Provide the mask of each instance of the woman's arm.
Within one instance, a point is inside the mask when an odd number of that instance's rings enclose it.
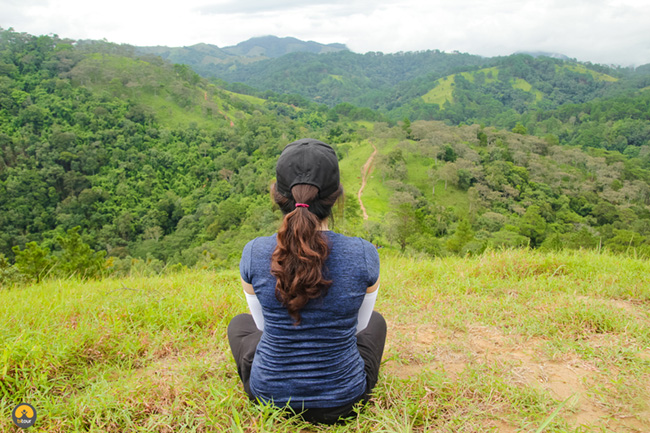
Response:
[[[369,322],[376,300],[378,293],[379,283],[379,279],[375,284],[369,287],[368,288],[365,296],[361,306],[359,310],[358,315],[357,334],[366,328]]]
[[[356,334],[360,332],[366,328],[369,322],[377,298],[379,285],[379,279],[374,285],[368,288],[361,306],[358,313],[358,321]],[[264,320],[261,305],[254,292],[252,285],[242,280],[242,284],[248,305],[256,325],[259,330],[263,330],[264,326]]]
[[[258,298],[256,296],[252,285],[246,282],[242,279],[241,281],[247,302],[257,328],[262,331],[264,327],[264,318],[262,312],[262,308]]]

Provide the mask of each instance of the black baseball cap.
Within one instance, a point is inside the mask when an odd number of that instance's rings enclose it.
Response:
[[[311,184],[319,189],[319,198],[325,198],[336,192],[339,188],[340,178],[338,162],[336,154],[332,147],[321,141],[309,138],[305,138],[292,142],[285,147],[278,160],[276,167],[276,190],[285,197],[292,198],[291,191],[292,187],[298,184]]]

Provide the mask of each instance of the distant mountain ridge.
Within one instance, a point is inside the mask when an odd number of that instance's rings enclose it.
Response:
[[[534,58],[543,57],[547,57],[566,61],[571,60],[568,56],[560,53],[556,53],[541,51],[531,51],[521,50],[523,51],[518,51],[513,54],[523,54],[532,56]]]
[[[234,46],[224,47],[222,50],[232,55],[247,57],[260,57],[275,58],[295,52],[308,52],[316,54],[320,54],[348,50],[346,46],[340,43],[324,44],[312,41],[303,41],[293,37],[286,37],[282,38],[270,35],[269,36],[255,37]]]
[[[241,63],[245,63],[281,57],[287,54],[302,52],[317,54],[331,53],[341,51],[349,51],[345,45],[340,43],[324,44],[313,41],[304,41],[291,37],[262,36],[253,38],[235,45],[221,48],[215,45],[203,43],[182,47],[153,46],[145,47],[135,47],[136,51],[143,53],[156,55],[174,63],[183,63],[199,69],[204,65]]]
[[[186,47],[148,46],[150,47],[135,47],[136,51],[145,54],[149,54],[158,56],[173,63],[177,63],[186,64],[191,66],[198,65],[214,64],[233,61],[233,56],[221,49],[215,45],[201,43]]]
[[[542,51],[524,51],[508,56],[490,58],[464,53],[447,53],[436,50],[391,53],[371,52],[361,54],[350,51],[344,44],[323,44],[312,41],[307,42],[291,37],[262,36],[250,39],[233,46],[220,48],[214,45],[204,44],[178,48],[160,47],[135,47],[138,51],[160,56],[172,62],[186,64],[203,77],[221,79],[232,90],[252,93],[270,91],[282,94],[298,94],[312,101],[333,107],[344,102],[378,111],[394,120],[406,118],[413,120],[445,120],[453,123],[474,122],[513,127],[511,118],[531,110],[554,109],[566,103],[583,103],[595,98],[648,88],[648,65],[633,69],[581,63],[562,54]]]

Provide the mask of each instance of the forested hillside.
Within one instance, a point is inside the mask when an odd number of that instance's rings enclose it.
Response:
[[[486,248],[604,248],[623,253],[650,255],[650,108],[646,75],[525,56],[508,57],[491,66],[479,57],[435,52],[389,55],[367,54],[363,62],[350,51],[323,55],[300,53],[284,57],[308,74],[311,62],[300,62],[301,58],[323,61],[312,73],[330,77],[312,92],[332,95],[349,87],[336,70],[349,60],[369,90],[368,99],[389,90],[408,93],[399,81],[420,82],[419,103],[408,102],[383,113],[348,103],[319,104],[299,95],[251,91],[255,96],[233,93],[234,84],[209,82],[184,65],[174,65],[155,56],[138,54],[134,48],[103,42],[65,40],[54,36],[33,36],[8,30],[0,32],[0,285],[52,275],[88,276],[134,271],[159,272],[184,266],[219,267],[236,264],[243,244],[253,236],[273,233],[281,216],[267,198],[275,162],[284,145],[306,135],[332,143],[340,157],[346,200],[333,222],[335,230],[365,237],[381,246],[429,256],[481,254]],[[430,107],[446,121],[419,120],[418,107]],[[415,58],[429,58],[431,74],[427,79],[414,78],[421,65]],[[288,74],[285,82],[270,69],[278,84],[297,91],[301,88]],[[449,71],[466,62],[476,62],[468,71]],[[498,106],[499,92],[511,95]],[[403,121],[384,120],[396,112]],[[482,120],[481,124],[463,124],[466,119]],[[386,64],[403,67],[401,75]]]
[[[626,69],[612,68],[542,57],[537,59],[526,55],[515,55],[506,58],[492,59],[488,67],[442,77],[434,81],[422,80],[413,84],[405,95],[395,95],[400,98],[392,114],[395,118],[401,114],[412,119],[438,119],[456,123],[485,123],[501,127],[511,127],[526,113],[558,109],[564,105],[589,103],[595,99],[609,99],[621,96],[629,97],[644,90],[650,83],[650,74]]]
[[[224,69],[235,67],[240,64],[245,64],[277,57],[296,52],[304,52],[318,54],[347,50],[344,44],[322,44],[312,41],[305,42],[291,37],[280,38],[273,36],[265,36],[263,37],[256,37],[232,46],[220,48],[214,45],[203,43],[185,47],[168,47],[164,46],[144,47],[135,47],[138,52],[144,54],[152,54],[174,63],[185,64],[192,67],[196,72],[205,76],[215,76],[213,68]]]
[[[277,220],[265,197],[274,162],[283,145],[299,136],[314,135],[324,125],[323,115],[318,111],[234,95],[210,85],[185,66],[168,64],[155,57],[139,58],[118,46],[102,43],[77,44],[54,37],[36,37],[3,30],[1,39],[0,122],[0,253],[12,258],[12,246],[19,264],[24,260],[39,268],[37,275],[58,262],[54,256],[64,257],[66,239],[75,237],[72,231],[77,226],[85,244],[114,258],[113,266],[129,266],[131,260],[118,260],[132,255],[155,263],[196,263],[200,258],[215,261],[239,250],[241,242],[232,247],[234,233],[246,232],[248,236],[267,229]]]
[[[236,46],[223,48],[219,54],[209,53],[201,46],[177,48],[159,47],[156,52],[179,63],[185,63],[205,77],[216,77],[230,83],[238,82],[262,91],[297,94],[332,107],[343,102],[374,109],[395,120],[406,118],[412,120],[443,120],[455,123],[484,123],[502,127],[515,126],[517,116],[529,111],[554,109],[568,103],[573,104],[585,103],[597,98],[610,98],[648,87],[650,80],[646,65],[633,69],[582,63],[560,56],[517,54],[504,57],[488,58],[458,53],[445,53],[435,50],[389,54],[374,52],[360,54],[347,51],[328,53],[322,45],[306,53],[310,43],[294,40],[296,49],[290,52],[288,38],[268,38],[253,38]],[[136,47],[137,51],[152,52],[150,47]],[[253,53],[270,52],[268,57]]]
[[[217,77],[230,82],[240,82],[261,90],[270,90],[280,93],[297,93],[317,102],[324,103],[331,107],[344,102],[374,109],[386,107],[393,97],[395,85],[425,76],[442,76],[467,67],[485,64],[486,59],[468,54],[448,54],[434,50],[414,53],[385,54],[378,52],[370,52],[362,55],[346,51],[324,54],[302,53],[293,53],[277,58],[229,67],[215,65],[208,70],[204,69],[204,75]]]

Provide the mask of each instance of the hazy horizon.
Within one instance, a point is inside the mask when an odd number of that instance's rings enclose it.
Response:
[[[425,4],[415,0],[372,1],[368,0],[282,0],[271,3],[259,0],[246,1],[224,0],[187,0],[183,3],[116,0],[110,3],[94,3],[77,0],[0,0],[3,12],[0,22],[2,28],[38,35],[53,34],[72,39],[94,39],[140,46],[187,46],[204,43],[221,47],[232,46],[251,38],[269,35],[288,37],[325,44],[340,43],[357,53],[375,51],[389,53],[425,50],[456,51],[488,57],[507,55],[520,51],[558,53],[580,61],[625,66],[637,66],[650,63],[650,33],[647,29],[650,18],[650,2],[635,0],[577,0],[569,3],[556,0],[499,0],[492,2],[465,0],[452,3],[441,0],[433,0]]]

